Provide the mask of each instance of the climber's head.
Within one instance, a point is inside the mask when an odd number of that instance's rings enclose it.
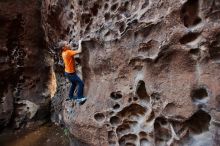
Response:
[[[59,43],[59,46],[62,52],[63,51],[70,49],[70,46],[68,42],[67,41],[63,41]]]

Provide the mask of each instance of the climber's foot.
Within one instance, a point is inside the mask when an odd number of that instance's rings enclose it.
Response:
[[[76,102],[80,105],[84,104],[86,102],[87,98],[85,97],[77,99],[76,98]]]

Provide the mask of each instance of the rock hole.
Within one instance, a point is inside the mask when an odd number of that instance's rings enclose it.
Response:
[[[126,1],[124,4],[126,8],[128,8],[129,2],[130,1]]]
[[[114,105],[113,108],[115,110],[116,110],[120,108],[120,105],[118,103]]]
[[[202,110],[197,111],[188,121],[187,119],[187,123],[191,132],[196,134],[200,134],[201,133],[209,130],[209,123],[210,125],[211,116],[209,114]]]
[[[139,99],[137,97],[133,97],[133,100],[136,101]]]
[[[125,146],[137,146],[133,143],[127,142],[129,143],[125,143]]]
[[[110,118],[110,122],[112,126],[116,126],[116,125],[120,124],[121,121],[119,117],[115,116],[114,116]]]
[[[129,9],[129,1],[124,1],[126,2],[122,3],[120,8],[119,9],[119,10],[122,14],[123,12],[124,14],[128,19],[128,15],[132,15],[128,13],[130,12],[128,11]]]
[[[143,131],[139,132],[139,137],[141,137],[142,138],[147,136],[147,133]]]
[[[149,0],[145,0],[141,8],[142,9],[146,8],[149,4]]]
[[[199,16],[198,18],[199,4],[199,0],[188,0],[183,6],[181,9],[181,13],[180,15],[183,22],[186,27],[194,26],[201,22],[201,18]]]
[[[117,135],[119,136],[129,133],[132,129],[132,128],[137,126],[139,124],[135,121],[131,121],[127,119],[124,119],[123,122],[123,124],[119,125],[116,130]]]
[[[106,37],[110,36],[111,32],[110,34],[110,31],[107,31],[104,36]]]
[[[118,116],[122,117],[126,117],[130,119],[135,120],[140,117],[144,115],[146,111],[146,108],[141,106],[141,105],[134,103],[126,107],[118,113]]]
[[[99,5],[95,3],[93,7],[90,9],[94,17],[95,16],[98,14]]]
[[[118,92],[112,92],[110,95],[110,96],[113,100],[117,100],[122,98],[122,95],[120,91],[116,91]]]
[[[128,9],[128,4],[129,4],[127,0],[126,2],[122,2],[119,8],[118,7],[118,11],[122,14],[123,12],[125,16],[125,13],[129,12],[127,11]]]
[[[94,115],[94,119],[99,122],[102,122],[105,118],[104,114],[102,113],[97,113]]]
[[[211,58],[214,59],[220,59],[220,47],[210,47],[209,51],[210,55]]]
[[[213,59],[220,59],[220,34],[219,34],[215,36],[216,40],[212,42],[209,48],[210,57]]]
[[[128,26],[132,28],[133,27],[136,26],[138,24],[138,20],[137,19],[134,19],[132,20],[127,23]],[[135,37],[137,37],[139,33],[143,33],[144,34],[143,36],[146,37],[147,36],[147,34],[150,34],[144,30],[142,29],[142,30],[137,30],[137,31],[135,31]],[[147,34],[146,34],[147,33]]]
[[[132,134],[128,134],[123,136],[119,139],[119,145],[123,145],[130,144],[128,145],[132,146],[130,145],[135,146],[133,143],[135,143],[138,137],[136,136],[138,135]]]
[[[73,19],[73,12],[70,12],[69,14],[69,18],[72,19]]]
[[[104,5],[104,9],[107,10],[109,6],[107,3]]]
[[[4,101],[3,98],[5,97],[0,97],[0,102],[1,104],[5,102]]]
[[[69,33],[70,36],[73,32],[72,29]]]
[[[130,129],[130,124],[126,123],[127,124],[123,124],[117,127],[116,131],[118,135],[127,133]]]
[[[162,125],[167,125],[168,123],[167,119],[166,119],[163,117],[158,117],[157,119],[156,117],[156,122],[155,123]]]
[[[115,11],[118,7],[118,3],[116,3],[111,6],[111,11]]]
[[[68,26],[66,30],[67,33],[71,32],[70,31],[70,26]]]
[[[194,20],[193,25],[197,25],[198,24],[202,21],[201,18],[198,17]]]
[[[203,87],[198,87],[200,88],[196,88],[191,91],[191,97],[193,102],[195,103],[202,104],[207,102],[208,98],[208,94],[207,90]]]
[[[128,100],[129,104],[130,103],[132,102],[132,98],[130,97]]]
[[[79,4],[81,7],[82,3],[82,0],[79,0],[78,2],[78,6]]]
[[[145,99],[149,100],[149,96],[147,92],[146,91],[145,82],[142,80],[140,80],[137,85],[137,87],[136,92],[139,98],[141,99]]]
[[[108,21],[110,18],[110,13],[105,13],[104,18],[105,16],[105,21]]]
[[[201,33],[196,33],[190,32],[192,33],[189,33],[185,35],[180,39],[180,43],[182,44],[186,44],[193,41],[198,38],[198,37],[200,34]]]
[[[154,129],[155,133],[154,133],[156,145],[161,145],[161,143],[168,142],[172,136],[170,130],[166,128],[163,127],[166,125],[167,125],[167,121],[166,119],[162,117],[157,117],[159,118],[156,118],[154,125]]]
[[[114,113],[114,111],[112,111],[108,114],[111,115],[115,114]]]
[[[151,98],[154,100],[160,100],[160,98],[161,98],[159,93],[155,92],[151,94]]]
[[[189,53],[193,55],[198,55],[200,53],[200,49],[196,48],[197,49],[190,49]]]
[[[108,124],[105,124],[106,127],[110,127],[110,124],[106,123]]]
[[[83,13],[81,17],[82,19],[83,24],[88,24],[90,22],[91,18],[92,15],[87,13]]]
[[[119,28],[119,31],[122,33],[125,29],[125,24],[123,23],[122,22]]]

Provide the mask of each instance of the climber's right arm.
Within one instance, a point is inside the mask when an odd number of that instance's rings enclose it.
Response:
[[[78,50],[76,50],[77,55],[78,54],[82,52],[82,39],[80,39],[78,45],[79,43]]]
[[[73,56],[82,52],[82,43],[81,45],[82,41],[83,40],[79,40],[79,45],[77,50],[73,50],[69,49],[71,50],[69,51],[71,56]]]

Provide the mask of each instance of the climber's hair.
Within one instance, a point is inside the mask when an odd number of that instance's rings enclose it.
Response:
[[[60,57],[64,49],[64,46],[68,45],[68,42],[66,41],[60,41],[58,44],[59,51],[58,52]]]
[[[68,45],[69,43],[66,41],[62,41],[58,43],[61,53],[64,49],[64,46]]]
[[[62,51],[64,47],[64,46],[68,45],[68,42],[66,41],[62,41],[60,42],[59,43],[59,47]]]

